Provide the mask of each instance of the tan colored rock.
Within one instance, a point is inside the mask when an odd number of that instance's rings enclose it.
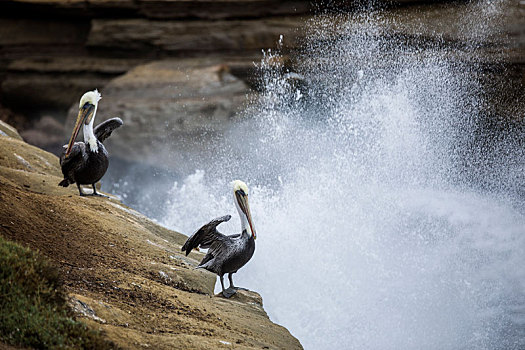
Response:
[[[216,277],[207,271],[194,268],[204,254],[194,251],[187,258],[179,249],[188,237],[158,225],[144,216],[114,199],[87,197],[80,197],[74,187],[63,188],[57,185],[61,178],[58,157],[14,138],[0,137],[0,235],[32,249],[37,249],[58,267],[77,317],[124,349],[147,347],[154,349],[218,349],[222,348],[251,349],[302,349],[300,343],[284,328],[271,322],[254,292],[240,293],[238,298],[230,300],[213,296]]]
[[[159,61],[136,67],[124,75],[113,80],[101,91],[103,98],[99,103],[96,124],[108,118],[117,116],[123,119],[124,125],[107,141],[110,154],[130,161],[181,167],[185,163],[185,158],[203,148],[202,139],[197,137],[204,133],[212,134],[228,129],[246,100],[246,96],[250,91],[246,84],[231,74],[227,65],[214,60],[196,60],[188,59]],[[68,137],[79,109],[74,101],[68,117],[65,137]],[[170,153],[170,159],[165,157]]]
[[[16,110],[60,109],[65,110],[77,96],[86,90],[102,87],[117,75],[124,73],[133,67],[156,58],[177,55],[205,56],[245,58],[237,61],[237,72],[246,78],[253,61],[259,59],[262,49],[276,47],[280,35],[284,35],[284,43],[290,47],[297,47],[302,35],[298,29],[305,18],[299,16],[289,17],[273,17],[249,20],[224,20],[218,21],[192,20],[170,21],[150,20],[137,13],[140,18],[108,19],[103,6],[127,6],[127,1],[24,1],[0,2],[0,12],[5,4],[22,4],[37,12],[43,6],[54,16],[48,17],[43,13],[41,18],[0,18],[0,66],[4,72],[0,86],[3,102]],[[159,2],[144,2],[144,4],[159,6],[186,6],[188,2],[169,1]],[[66,16],[62,10],[87,7],[73,17]],[[263,1],[246,1],[264,7],[272,14],[271,6],[265,7]],[[207,3],[196,1],[199,7],[206,8]],[[104,14],[103,18],[96,18],[99,9]],[[223,2],[234,8],[232,2]]]
[[[23,140],[22,138],[16,129],[8,124],[0,120],[0,136],[2,136],[11,137],[19,140]]]

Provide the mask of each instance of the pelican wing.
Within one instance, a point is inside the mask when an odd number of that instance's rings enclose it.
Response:
[[[63,171],[65,166],[66,167],[77,162],[85,155],[85,144],[82,142],[76,142],[72,147],[71,151],[68,157],[65,157],[66,149],[67,149],[67,145],[63,145],[63,151],[60,157],[60,164],[62,168]]]
[[[107,139],[115,129],[123,125],[123,121],[119,118],[118,117],[116,118],[112,118],[105,121],[101,123],[94,128],[94,134],[99,141],[103,143],[105,139]]]
[[[188,239],[182,247],[182,251],[186,251],[186,257],[191,251],[191,250],[197,247],[204,248],[208,248],[215,242],[222,242],[229,239],[224,235],[217,231],[216,227],[223,222],[229,221],[232,215],[226,215],[213,220],[199,229],[192,235]]]
[[[87,156],[86,151],[86,145],[82,142],[76,142],[72,147],[70,154],[66,157],[65,155],[68,144],[63,146],[63,151],[60,157],[60,163],[62,172],[66,181],[67,182],[61,182],[61,186],[67,187],[68,181],[71,183],[74,183],[72,175],[75,170],[83,164],[82,160]]]

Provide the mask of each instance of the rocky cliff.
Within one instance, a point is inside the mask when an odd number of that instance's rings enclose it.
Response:
[[[208,272],[194,269],[203,253],[193,252],[187,258],[179,250],[187,237],[160,226],[114,199],[79,197],[74,186],[67,188],[58,187],[61,176],[57,157],[22,141],[15,129],[0,121],[0,236],[41,252],[58,267],[69,297],[69,302],[79,319],[95,329],[100,329],[105,337],[124,349],[150,348],[155,349],[301,349],[301,345],[286,329],[271,322],[263,308],[261,296],[254,292],[242,292],[228,300],[213,294],[216,276]]]
[[[364,1],[335,1],[317,2],[293,0],[284,1],[262,0],[206,1],[152,0],[8,0],[0,2],[0,103],[26,118],[15,121],[23,137],[31,143],[57,153],[69,135],[69,126],[64,128],[67,112],[83,92],[96,88],[102,91],[108,102],[101,103],[102,112],[122,116],[129,127],[120,140],[129,146],[137,135],[141,135],[135,143],[134,163],[146,161],[156,166],[167,165],[149,156],[157,153],[156,144],[172,143],[170,154],[177,154],[169,167],[180,164],[186,148],[193,148],[192,137],[204,131],[213,132],[228,128],[234,116],[243,106],[243,96],[258,88],[254,64],[262,59],[261,49],[277,48],[280,35],[284,38],[282,50],[285,54],[304,49],[307,42],[328,40],[308,34],[305,23],[315,15],[330,10],[353,13]],[[525,59],[525,8],[519,0],[483,1],[385,1],[374,2],[383,8],[385,29],[382,35],[404,38],[407,47],[423,54],[439,47],[461,60],[480,66],[479,74],[472,77],[482,83],[495,116],[515,114],[521,96]],[[353,26],[361,30],[367,17],[339,17],[332,19],[335,25],[350,21],[343,27]],[[114,156],[129,160],[130,153],[117,144]],[[157,128],[171,131],[159,135]],[[133,98],[138,102],[133,105],[128,102]],[[148,124],[139,123],[147,118]]]
[[[297,29],[304,20],[304,16],[312,10],[312,3],[305,1],[242,0],[238,1],[215,1],[131,0],[45,1],[10,0],[0,2],[0,103],[25,116],[25,122],[17,124],[24,138],[31,143],[56,153],[61,143],[47,135],[51,129],[64,136],[68,133],[63,127],[67,111],[83,92],[97,88],[105,93],[105,87],[109,82],[114,87],[120,83],[112,80],[124,74],[130,75],[137,72],[135,68],[158,60],[171,59],[171,70],[178,69],[183,75],[191,60],[200,66],[208,64],[209,68],[218,65],[225,66],[244,86],[231,91],[234,95],[228,96],[229,90],[217,92],[212,80],[204,80],[214,92],[202,94],[190,87],[186,89],[180,78],[176,78],[179,86],[163,92],[165,100],[182,93],[195,101],[210,96],[212,100],[183,112],[190,118],[199,118],[203,110],[205,119],[210,116],[209,110],[221,109],[219,118],[213,122],[218,125],[226,115],[234,114],[241,105],[238,95],[245,92],[248,84],[253,84],[253,63],[260,60],[262,49],[276,47],[280,35],[284,35],[292,48],[298,46],[302,33]],[[130,95],[143,94],[163,72],[159,69],[144,85],[131,87]],[[174,114],[182,109],[169,107],[159,112],[158,124],[172,117],[189,118]],[[144,95],[145,104],[130,112],[139,113],[157,101],[159,95],[150,100]],[[214,94],[231,97],[227,104],[212,99]],[[192,72],[192,78],[200,79],[198,72]],[[172,83],[163,78],[163,83]],[[179,101],[173,100],[171,106]]]

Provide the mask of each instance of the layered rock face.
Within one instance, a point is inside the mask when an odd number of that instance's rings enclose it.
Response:
[[[213,295],[216,276],[204,270],[195,268],[204,255],[200,252],[194,251],[187,257],[180,250],[187,237],[179,233],[164,228],[113,198],[80,197],[74,186],[64,188],[57,185],[62,178],[58,158],[50,153],[25,143],[14,128],[0,121],[0,220],[0,236],[39,251],[58,267],[68,295],[69,302],[77,317],[124,349],[150,348],[159,349],[302,349],[300,343],[284,328],[270,321],[262,305],[262,299],[256,292],[245,291],[228,299]]]
[[[41,128],[47,121],[39,123],[39,119],[51,117],[63,125],[69,108],[85,91],[97,88],[106,96],[105,86],[111,82],[110,86],[117,86],[122,80],[110,81],[124,74],[136,74],[134,67],[169,58],[183,75],[186,68],[191,69],[193,60],[202,68],[207,65],[212,71],[214,66],[223,65],[235,76],[249,84],[254,70],[253,62],[261,61],[261,49],[276,47],[280,35],[286,36],[291,48],[297,47],[302,35],[297,29],[304,20],[304,15],[310,12],[312,5],[306,1],[265,1],[255,0],[233,1],[175,1],[171,0],[111,1],[99,0],[77,1],[41,1],[11,0],[0,2],[0,49],[1,103],[27,116],[29,126],[20,124],[22,129],[34,129],[25,136],[30,142],[57,153],[61,146],[54,139],[46,140],[46,131]],[[202,95],[189,82],[187,91],[181,79],[178,84],[178,91],[196,100],[213,95],[207,92]],[[243,101],[232,95],[229,102],[220,106],[226,114],[234,114]],[[152,86],[141,84],[129,87],[130,94],[154,96],[153,92],[145,92]],[[164,109],[172,114],[159,116],[158,121],[161,125],[168,118],[177,117],[170,106]],[[224,96],[231,92],[235,95],[247,89],[237,87],[235,91],[226,89],[217,93]],[[192,114],[197,119],[210,117],[200,115],[198,111],[216,107],[197,107]],[[161,99],[168,100],[169,96],[155,97],[147,103],[151,105]],[[199,74],[189,73],[193,79],[200,79]],[[220,124],[222,120],[215,120],[214,125]],[[68,130],[62,133],[67,139]],[[150,82],[159,77],[159,72]]]
[[[189,150],[201,152],[206,142],[203,133],[209,136],[228,128],[247,101],[246,96],[257,90],[254,63],[262,59],[261,49],[276,48],[282,34],[284,54],[303,49],[308,35],[308,42],[329,40],[306,33],[305,24],[323,6],[306,1],[239,0],[235,1],[121,0],[53,1],[41,0],[8,0],[0,3],[0,73],[2,77],[0,102],[28,118],[20,126],[22,137],[57,154],[69,136],[72,116],[82,92],[98,88],[103,94],[98,121],[115,116],[123,117],[125,125],[118,137],[110,140],[110,148],[113,156],[129,161],[180,170]],[[444,50],[457,59],[477,67],[472,76],[484,88],[487,114],[496,118],[520,118],[525,57],[525,7],[517,0],[447,2],[385,1],[383,36],[403,37],[406,45],[421,55],[436,49]],[[345,27],[365,28],[366,17],[343,17],[333,15],[334,28],[345,21]],[[359,1],[329,2],[330,6],[352,12],[359,5]],[[383,58],[378,58],[373,64],[381,63]]]
[[[97,87],[101,89],[112,78],[124,73],[139,64],[165,57],[218,57],[226,63],[233,57],[247,66],[260,59],[260,49],[275,47],[279,36],[291,34],[302,23],[302,15],[311,9],[308,1],[197,1],[193,2],[165,0],[157,1],[13,1],[0,2],[0,54],[1,72],[5,75],[2,84],[2,99],[6,105],[32,110],[39,108],[43,110],[69,106],[82,92]],[[300,33],[293,33],[291,40],[300,37]]]

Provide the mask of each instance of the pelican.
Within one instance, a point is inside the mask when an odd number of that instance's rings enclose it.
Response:
[[[70,184],[76,183],[81,196],[104,196],[96,192],[95,184],[103,177],[107,170],[109,164],[108,153],[103,144],[104,140],[110,136],[113,130],[124,124],[120,118],[115,118],[109,119],[99,125],[93,130],[93,126],[99,100],[101,99],[101,94],[96,90],[85,93],[80,100],[78,116],[70,139],[68,145],[64,145],[64,150],[60,158],[60,164],[64,178],[58,185],[66,188]],[[84,142],[74,142],[82,125],[83,129]],[[87,194],[82,191],[81,185],[92,185],[93,189],[93,193]]]
[[[241,220],[241,226],[242,230],[241,234],[232,235],[226,236],[217,231],[216,227],[223,222],[230,220],[231,215],[223,216],[213,220],[196,231],[185,243],[182,248],[182,251],[186,251],[186,257],[194,247],[204,248],[209,248],[207,253],[198,266],[199,267],[215,273],[220,277],[223,297],[229,298],[236,293],[237,287],[234,286],[232,276],[235,273],[249,261],[254,254],[256,234],[251,216],[248,200],[248,188],[244,182],[237,180],[232,183],[233,187],[234,200]],[[228,289],[224,289],[224,282],[223,277],[227,272],[230,285]]]

